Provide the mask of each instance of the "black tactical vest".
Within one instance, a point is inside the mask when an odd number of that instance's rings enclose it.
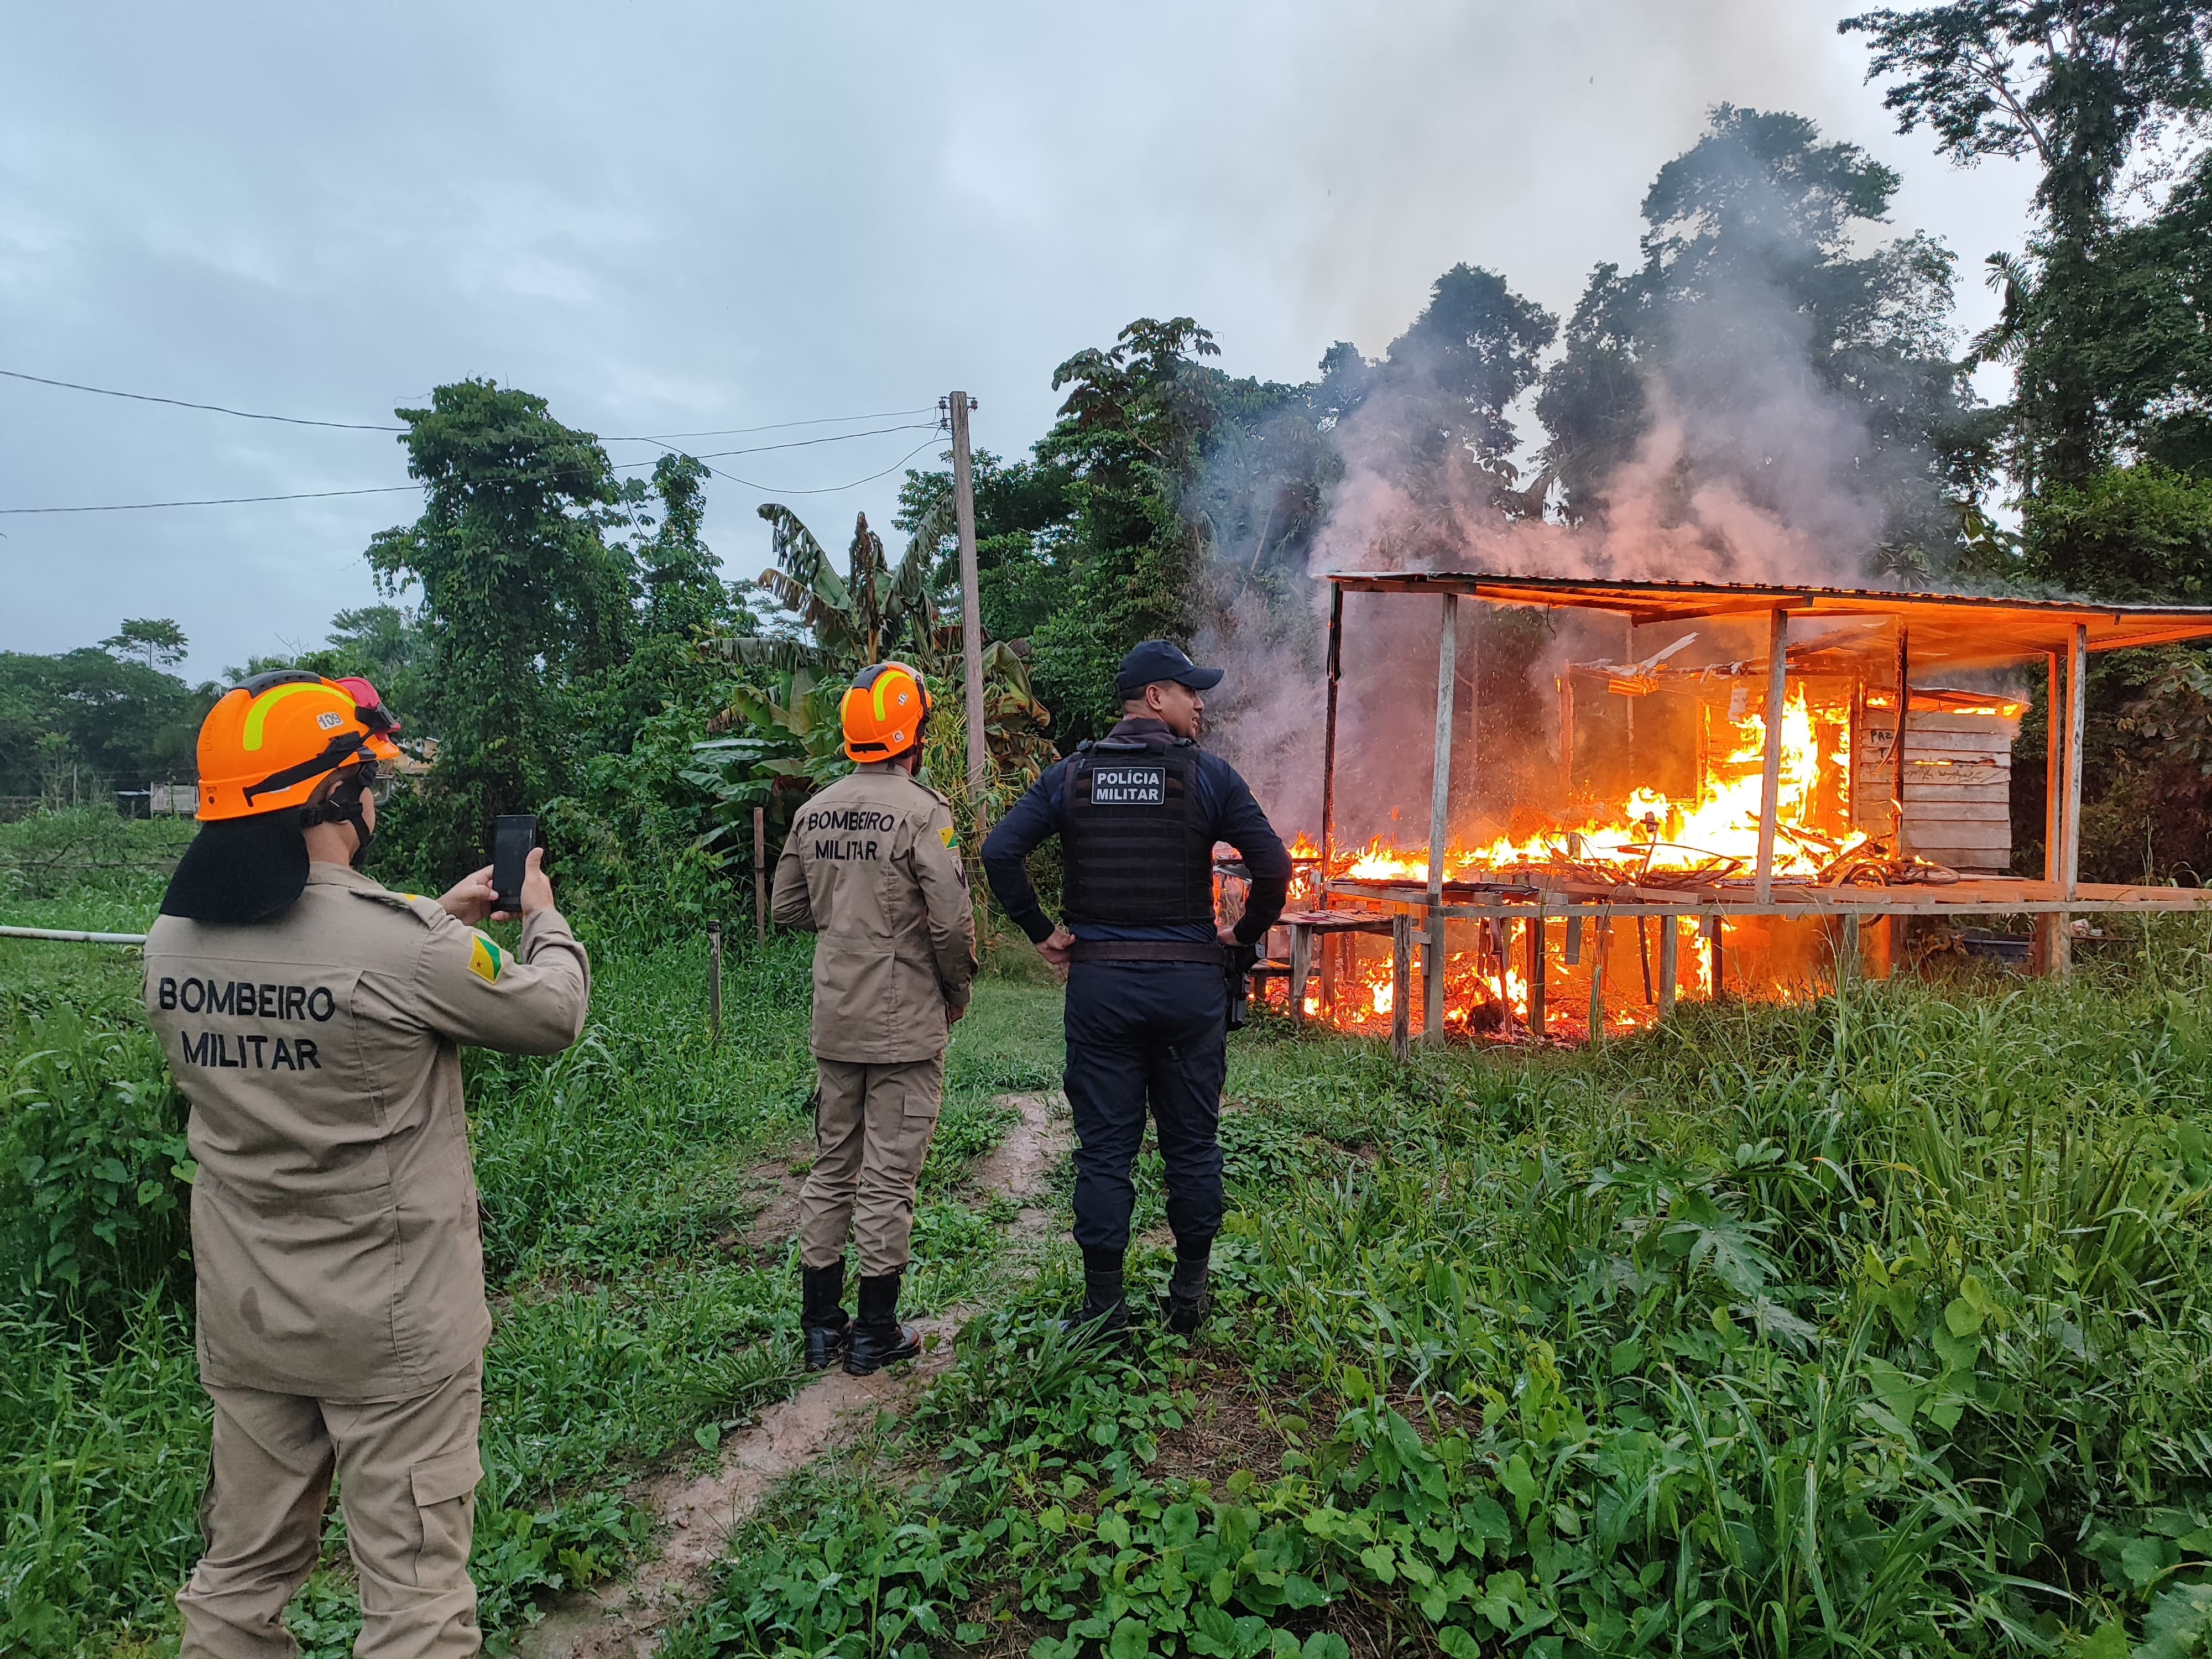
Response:
[[[1175,739],[1164,747],[1124,740],[1084,744],[1068,763],[1062,798],[1063,912],[1070,922],[1129,927],[1214,924],[1211,836],[1195,782],[1200,751],[1187,739]]]

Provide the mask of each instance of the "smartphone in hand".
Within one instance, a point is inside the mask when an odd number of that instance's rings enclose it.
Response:
[[[527,857],[536,842],[537,817],[531,814],[500,815],[495,820],[492,881],[495,890],[495,909],[513,913],[520,911]]]

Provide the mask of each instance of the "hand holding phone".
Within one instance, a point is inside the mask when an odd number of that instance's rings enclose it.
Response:
[[[512,914],[520,912],[528,856],[535,843],[538,821],[533,814],[500,815],[495,820],[493,869],[495,908]]]

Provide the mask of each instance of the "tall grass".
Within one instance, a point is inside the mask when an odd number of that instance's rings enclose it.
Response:
[[[978,1644],[1012,1624],[1042,1659],[1146,1651],[1255,1655],[1389,1632],[1422,1651],[1805,1655],[2094,1650],[2184,1655],[2212,1627],[2212,1281],[2206,1270],[2211,969],[2193,930],[2174,927],[2136,962],[2090,969],[2074,984],[1854,982],[1815,1005],[1686,1009],[1667,1029],[1575,1055],[1425,1052],[1401,1068],[1370,1046],[1274,1028],[1234,1049],[1227,1140],[1234,1203],[1217,1265],[1224,1311],[1191,1354],[1155,1336],[1140,1367],[1067,1355],[1041,1322],[1057,1284],[1001,1316],[887,1465],[933,1460],[940,1472],[913,1490],[860,1480],[851,1524],[817,1509],[765,1523],[730,1561],[724,1592],[673,1647],[694,1653],[892,1652],[889,1624]],[[1268,1429],[1279,1471],[1197,1481],[1155,1469],[1160,1437],[1195,1408],[1198,1382]]]

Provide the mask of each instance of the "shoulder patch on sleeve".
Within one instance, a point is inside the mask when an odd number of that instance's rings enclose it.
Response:
[[[944,847],[949,850],[957,850],[959,845],[955,828],[949,823],[938,830],[938,837]]]
[[[503,970],[506,960],[506,954],[498,945],[482,933],[471,930],[469,969],[488,983],[495,983]]]

